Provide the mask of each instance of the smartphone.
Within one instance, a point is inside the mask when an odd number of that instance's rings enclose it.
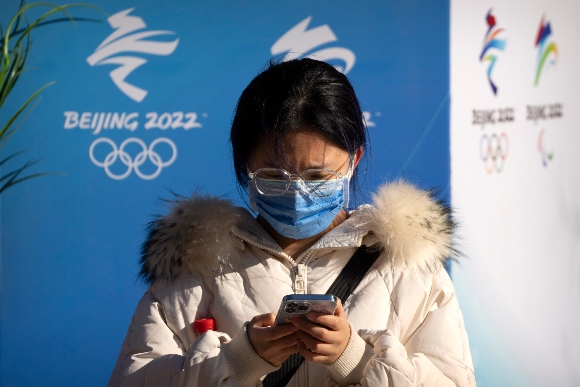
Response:
[[[302,315],[304,318],[307,313],[312,312],[330,314],[334,314],[337,304],[336,297],[332,295],[320,294],[291,294],[284,297],[283,298],[275,320],[275,325],[280,325],[290,323],[294,315]]]

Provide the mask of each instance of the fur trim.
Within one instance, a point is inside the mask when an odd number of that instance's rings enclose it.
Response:
[[[235,253],[236,239],[231,234],[232,227],[252,218],[244,210],[234,206],[228,200],[195,194],[190,198],[177,198],[172,201],[169,215],[158,218],[149,224],[148,231],[149,235],[142,248],[140,277],[149,284],[156,282],[172,282],[181,275],[206,271],[221,272],[225,265],[230,266],[230,259]],[[384,250],[383,257],[399,267],[403,266],[424,271],[432,271],[439,267],[448,258],[453,258],[459,253],[453,246],[453,232],[456,226],[451,217],[449,208],[440,201],[434,200],[434,191],[421,191],[401,180],[381,187],[373,197],[374,206],[364,206],[359,214],[378,240],[377,248]]]
[[[434,199],[435,191],[422,191],[401,180],[381,187],[373,197],[374,207],[371,211],[374,224],[371,228],[381,243],[389,260],[396,266],[417,267],[422,270],[432,271],[444,264],[447,258],[454,258],[459,254],[453,244],[453,235],[456,225],[451,216],[450,208],[441,201]]]
[[[194,194],[191,198],[177,198],[171,202],[171,209],[169,215],[157,219],[151,222],[148,227],[148,238],[142,247],[139,277],[149,284],[157,281],[168,282],[174,281],[180,274],[198,272],[203,270],[220,271],[235,248],[230,231],[241,216],[241,212],[227,200],[203,195]]]

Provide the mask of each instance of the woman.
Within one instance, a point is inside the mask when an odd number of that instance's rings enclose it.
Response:
[[[109,385],[212,386],[257,386],[296,352],[306,359],[290,378],[287,386],[316,386],[377,385],[402,386],[429,385],[460,386],[475,385],[468,341],[453,286],[442,264],[452,252],[452,224],[447,210],[428,194],[401,182],[382,187],[374,197],[374,206],[364,205],[348,213],[349,194],[355,182],[356,171],[366,145],[366,133],[358,100],[347,78],[325,62],[303,59],[271,65],[251,82],[240,97],[231,129],[234,168],[240,188],[247,189],[250,205],[257,218],[244,209],[235,207],[226,200],[198,195],[176,201],[167,216],[152,223],[148,241],[144,244],[141,275],[151,286],[138,304]],[[325,293],[360,246],[370,246],[381,254],[349,297],[330,315],[309,313],[307,319],[293,319],[291,324],[272,326],[283,295],[297,293]],[[201,318],[214,318],[217,329],[196,337],[191,324]]]

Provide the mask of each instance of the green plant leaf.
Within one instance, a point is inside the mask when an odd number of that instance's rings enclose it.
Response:
[[[0,178],[0,182],[7,180],[0,189],[0,193],[11,186],[18,183],[22,178],[18,179],[19,176],[22,172],[38,162],[38,160],[30,159],[32,160],[27,161],[23,166],[13,171],[6,174]]]
[[[23,151],[19,151],[7,157],[0,161],[0,166],[7,162],[11,159],[25,152]],[[0,181],[4,178],[3,176],[0,180]]]
[[[24,115],[20,120],[18,123],[14,124],[12,128],[8,128],[5,133],[1,136],[0,137],[0,150],[16,131],[24,121],[31,113],[38,104],[42,98],[43,97],[38,97],[34,102],[34,104],[28,109]]]
[[[8,23],[5,31],[0,24],[0,110],[21,76],[27,70],[25,66],[31,46],[31,33],[35,28],[65,21],[69,21],[76,27],[75,21],[99,21],[95,19],[83,18],[74,18],[68,10],[75,7],[91,8],[100,11],[105,14],[99,7],[85,3],[77,3],[61,5],[57,5],[47,2],[40,2],[27,4],[25,0],[21,0],[19,8]],[[55,82],[50,82],[36,90],[19,108],[8,120],[0,130],[0,149],[4,146],[39,102],[41,92]],[[22,166],[0,177],[0,194],[10,187],[29,179],[55,173],[35,173],[24,176],[21,175],[39,161],[31,158]],[[27,12],[36,7],[45,7],[49,9],[31,22],[26,19]],[[2,166],[23,152],[17,152],[0,160],[0,166]],[[58,13],[62,13],[64,17],[51,18]]]
[[[9,120],[5,126],[0,130],[0,140],[4,136],[14,122],[35,98],[37,98],[42,91],[54,83],[55,82],[50,82],[39,89],[30,97],[23,104],[17,111]]]
[[[63,18],[59,18],[48,20],[43,21],[37,24],[35,28],[61,22],[70,21],[70,18],[61,17]],[[97,19],[77,17],[74,17],[74,21],[77,22],[81,21],[86,22],[95,22],[99,23],[103,21]],[[23,29],[19,29],[10,34],[10,39],[26,31]],[[0,51],[4,44],[4,35],[1,29],[1,23],[0,25],[0,31],[3,35],[0,35]]]

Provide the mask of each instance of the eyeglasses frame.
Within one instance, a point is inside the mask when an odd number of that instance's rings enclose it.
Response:
[[[247,166],[247,171],[249,178],[249,183],[253,183],[256,189],[261,195],[268,196],[281,196],[285,194],[289,189],[294,177],[298,177],[300,179],[298,180],[307,181],[301,176],[308,172],[314,171],[318,171],[331,172],[336,176],[336,181],[352,173],[352,164],[351,164],[345,176],[342,172],[339,173],[332,169],[314,168],[308,169],[299,174],[289,172],[284,169],[280,168],[261,168],[252,173]],[[279,179],[286,181],[286,187],[284,191],[279,194],[274,195],[265,193],[259,189],[255,179],[259,173],[266,171],[275,171],[281,174],[285,179]],[[270,179],[273,180],[278,180],[276,179]]]

